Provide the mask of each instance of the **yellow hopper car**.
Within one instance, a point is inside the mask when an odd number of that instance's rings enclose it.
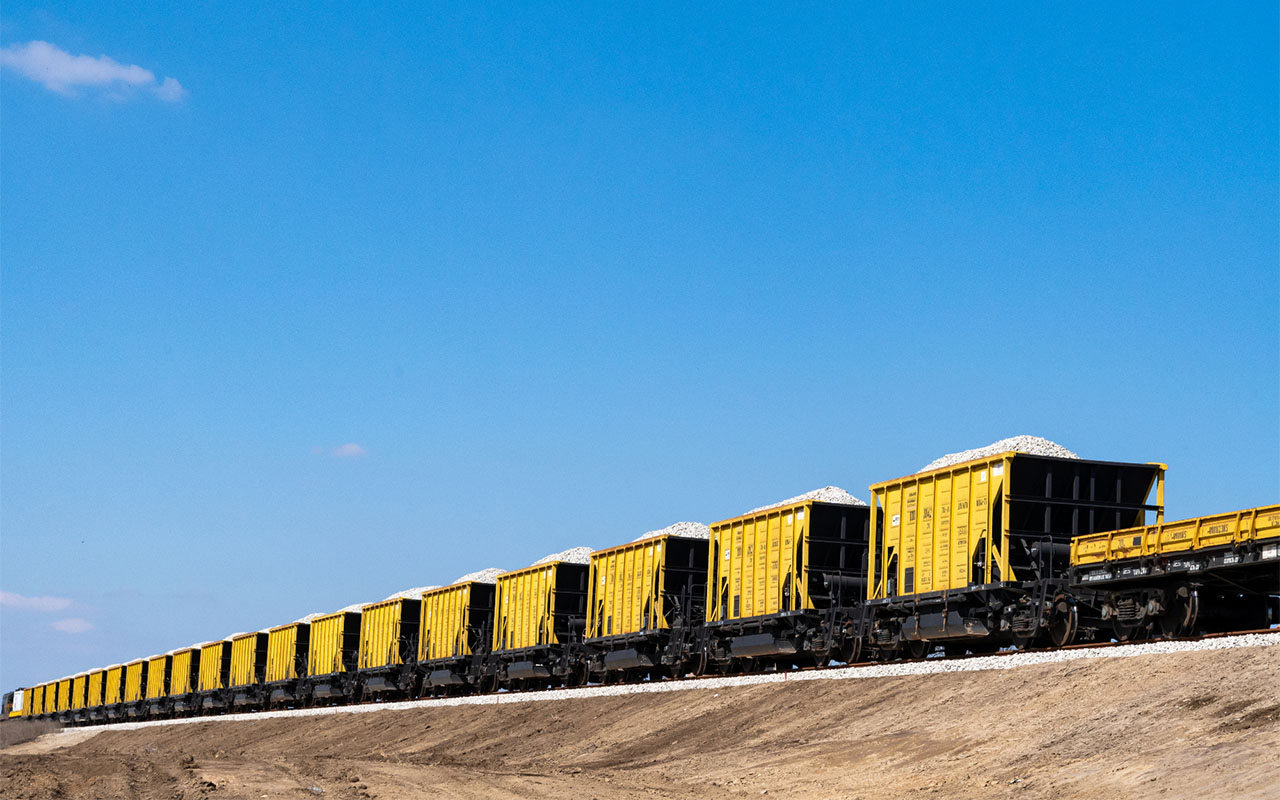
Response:
[[[512,688],[548,685],[556,680],[578,685],[586,680],[587,665],[581,642],[586,620],[588,565],[566,561],[553,561],[498,575],[496,589],[492,650],[494,667],[492,671],[500,684]]]
[[[495,586],[492,582],[467,581],[423,592],[422,596],[417,658],[423,673],[424,689],[436,695],[477,686],[484,676],[471,667],[475,662],[474,655],[488,651],[493,623],[495,596]]]
[[[682,674],[698,645],[697,632],[704,622],[707,540],[664,534],[591,553],[586,639],[591,651],[591,672],[602,677],[625,675],[659,677]]]
[[[1146,524],[1149,514],[1159,524],[1163,515],[1164,464],[1093,461],[1007,452],[872,485],[872,548],[868,601],[873,617],[871,637],[875,646],[890,653],[902,649],[918,657],[940,644],[952,650],[986,651],[1010,643],[1023,646],[1038,642],[1062,646],[1076,639],[1080,619],[1068,579],[1071,538]]]

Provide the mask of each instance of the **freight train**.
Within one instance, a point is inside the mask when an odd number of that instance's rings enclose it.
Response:
[[[984,455],[870,486],[870,504],[803,497],[712,524],[705,539],[669,532],[590,553],[588,559],[566,557],[501,574],[479,573],[453,585],[403,593],[384,600],[80,674],[6,694],[4,714],[83,724],[434,696],[687,677],[1036,647],[1060,647],[1079,642],[1263,628],[1280,623],[1280,504],[1168,524],[1164,521],[1164,464],[1108,462],[987,448]]]

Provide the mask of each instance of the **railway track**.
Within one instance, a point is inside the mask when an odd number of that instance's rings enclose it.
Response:
[[[386,701],[370,701],[320,707],[236,713],[100,725],[101,730],[134,730],[147,727],[223,721],[242,721],[420,709],[469,705],[498,705],[651,693],[704,690],[782,682],[876,678],[1009,669],[1039,664],[1108,657],[1130,657],[1201,650],[1280,645],[1280,628],[1236,631],[1140,642],[1110,642],[1084,643],[1061,648],[1043,648],[999,651],[995,653],[847,665],[834,665],[717,676],[692,676],[680,679],[611,685],[595,684],[571,688],[549,688],[499,692],[493,694]]]

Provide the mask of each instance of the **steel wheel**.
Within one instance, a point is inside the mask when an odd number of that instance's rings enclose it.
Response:
[[[1198,592],[1184,584],[1180,586],[1171,601],[1165,614],[1158,619],[1162,635],[1166,638],[1189,635],[1194,631],[1199,612],[1199,599]]]
[[[1078,628],[1078,614],[1075,604],[1064,597],[1059,597],[1055,603],[1047,630],[1049,642],[1056,647],[1064,647],[1070,644],[1075,638]]]

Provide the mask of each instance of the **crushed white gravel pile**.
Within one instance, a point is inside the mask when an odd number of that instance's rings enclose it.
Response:
[[[560,552],[551,554],[536,561],[530,566],[534,566],[556,562],[564,562],[576,564],[589,564],[592,549],[588,547],[574,547]]]
[[[917,474],[1003,453],[1013,451],[1035,455],[1049,456],[1062,458],[1079,459],[1079,455],[1056,443],[1044,438],[1028,435],[1021,435],[1000,440],[984,447],[948,454],[936,459],[916,472]]]
[[[468,582],[495,583],[497,576],[507,571],[499,568],[488,568],[468,573],[456,579],[452,584],[458,584]]]
[[[659,681],[628,685],[603,686],[419,700],[348,706],[251,713],[103,725],[101,730],[132,730],[153,726],[227,721],[249,721],[283,717],[319,716],[346,713],[374,713],[380,711],[408,710],[416,708],[554,701],[581,698],[698,690],[712,690],[730,687],[783,682],[885,678],[953,672],[957,673],[1012,669],[1032,665],[1080,660],[1157,655],[1182,652],[1280,645],[1280,631],[1260,634],[1247,634],[1195,641],[1163,641],[1115,646],[911,662],[867,665],[808,671],[789,671],[730,677]],[[54,736],[79,729],[65,729]]]
[[[828,486],[777,502],[752,509],[745,513],[750,514],[775,508],[811,500],[829,503],[859,506],[868,505],[840,487]]]
[[[294,624],[305,623],[309,623],[313,620],[328,615],[320,613],[311,613],[313,614],[308,614],[296,620]]]
[[[434,585],[407,589],[393,594],[384,599],[384,602],[388,600],[403,599],[420,599],[423,592],[435,589],[441,587]]]
[[[671,535],[685,538],[704,539],[709,539],[709,526],[696,522],[677,522],[662,529],[647,532],[632,541],[637,542],[666,535]]]
[[[343,608],[336,612],[331,613],[344,613],[361,612],[364,606],[371,604],[369,603],[356,603]]]

